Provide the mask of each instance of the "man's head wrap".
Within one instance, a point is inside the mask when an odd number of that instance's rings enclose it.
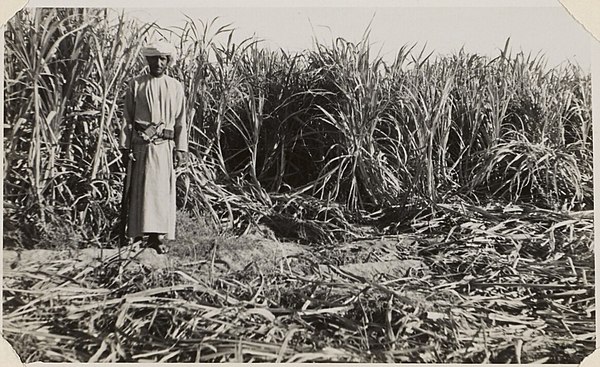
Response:
[[[148,45],[142,49],[142,54],[144,57],[159,56],[170,56],[169,67],[175,62],[176,51],[175,47],[168,43],[163,41],[164,42],[155,42]]]

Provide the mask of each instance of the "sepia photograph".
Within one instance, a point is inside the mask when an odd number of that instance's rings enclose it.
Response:
[[[305,1],[173,1],[168,4],[133,2],[32,1],[3,24],[3,136],[2,335],[24,363],[307,363],[578,364],[596,349],[592,73],[598,73],[598,41],[556,0],[494,1]]]

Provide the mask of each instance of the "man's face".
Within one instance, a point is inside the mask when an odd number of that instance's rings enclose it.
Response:
[[[165,71],[169,62],[169,56],[162,55],[160,56],[151,56],[147,57],[147,59],[151,76],[158,77],[164,74]]]

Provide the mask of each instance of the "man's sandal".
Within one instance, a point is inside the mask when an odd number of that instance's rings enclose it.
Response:
[[[158,254],[165,254],[168,252],[168,248],[159,240],[149,240],[146,245],[145,247],[148,248],[154,249],[157,253]]]

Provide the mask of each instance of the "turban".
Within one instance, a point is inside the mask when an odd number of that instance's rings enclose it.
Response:
[[[142,54],[144,57],[159,56],[169,56],[170,58],[169,67],[174,63],[176,52],[175,48],[171,44],[164,42],[155,42],[148,45],[142,49]]]

